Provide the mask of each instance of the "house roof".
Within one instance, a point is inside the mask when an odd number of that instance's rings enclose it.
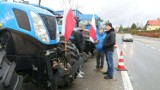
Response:
[[[147,25],[154,26],[160,26],[160,19],[156,19],[158,20],[148,20]]]

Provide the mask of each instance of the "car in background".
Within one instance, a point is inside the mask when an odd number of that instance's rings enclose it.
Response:
[[[123,41],[133,42],[133,36],[130,34],[123,34],[122,38],[122,42]]]

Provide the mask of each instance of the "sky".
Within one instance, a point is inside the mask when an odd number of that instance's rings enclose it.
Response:
[[[116,27],[121,25],[125,27],[127,27],[131,26],[132,23],[135,23],[141,26],[145,25],[148,20],[153,20],[159,18],[160,18],[160,0],[71,0],[74,2],[73,7],[73,9],[78,8],[78,10],[85,14],[96,14],[101,18],[104,20],[108,20]],[[63,10],[64,6],[64,0],[41,0],[41,4],[45,6],[49,7],[56,11],[57,10]],[[37,0],[30,0],[31,3],[36,3],[39,1]]]

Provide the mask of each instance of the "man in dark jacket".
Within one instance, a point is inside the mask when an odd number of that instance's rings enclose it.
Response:
[[[107,23],[106,26],[106,31],[107,29],[106,33],[106,37],[103,44],[103,48],[105,51],[106,59],[108,67],[107,71],[102,74],[106,74],[107,75],[103,78],[106,79],[113,79],[114,71],[114,69],[113,56],[115,41],[115,32],[113,28],[111,23]]]
[[[75,42],[74,40],[75,45],[79,51],[79,52],[83,52],[83,47],[84,45],[83,44],[84,40],[82,32],[84,29],[83,28],[79,28],[79,30],[75,31],[74,36]]]
[[[84,26],[80,26],[80,28],[76,28],[78,29],[74,32],[74,43],[76,47],[79,51],[81,53],[85,52],[84,51],[84,47],[85,45],[84,40],[83,33],[82,33],[84,29]],[[80,66],[79,72],[77,76],[79,78],[83,78],[82,74],[83,74],[85,73],[81,71],[81,67]]]

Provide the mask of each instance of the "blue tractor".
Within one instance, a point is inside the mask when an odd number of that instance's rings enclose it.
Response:
[[[0,90],[23,90],[23,82],[28,82],[32,81],[36,86],[42,86],[48,90],[57,90],[58,86],[63,87],[71,84],[71,83],[75,78],[79,70],[80,65],[83,61],[79,55],[79,53],[75,46],[71,42],[67,42],[67,50],[64,50],[64,42],[59,42],[57,34],[57,22],[55,17],[52,13],[45,9],[21,3],[12,2],[0,1]]]

